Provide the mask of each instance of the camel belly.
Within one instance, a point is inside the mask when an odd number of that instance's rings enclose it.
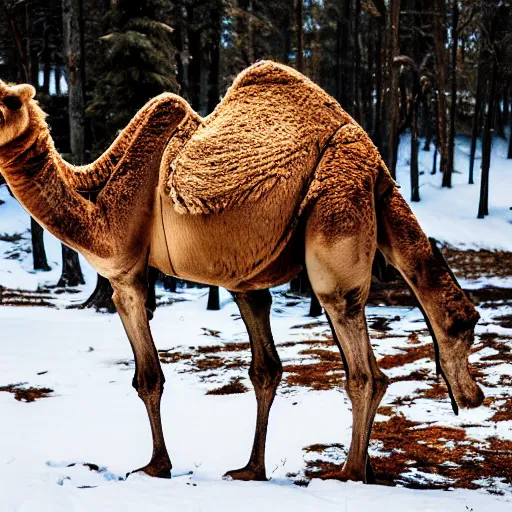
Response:
[[[298,197],[288,202],[286,196],[278,200],[279,191],[275,191],[256,203],[247,204],[212,215],[178,214],[168,198],[162,197],[155,213],[149,263],[165,273],[196,282],[221,286],[233,291],[263,288],[286,282],[300,271],[303,258],[300,239],[294,229]]]

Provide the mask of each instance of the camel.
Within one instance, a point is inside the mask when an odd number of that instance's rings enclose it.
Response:
[[[54,147],[45,118],[29,85],[0,85],[0,169],[16,198],[39,223],[64,243],[80,252],[100,274],[112,281],[114,301],[134,353],[136,365],[133,385],[146,406],[153,439],[151,462],[139,470],[156,477],[169,477],[172,468],[162,430],[160,407],[164,378],[149,326],[146,299],[148,264],[170,275],[228,289],[233,295],[249,334],[252,358],[249,374],[256,393],[257,417],[253,446],[247,466],[225,473],[234,480],[265,480],[265,446],[269,414],[283,370],[272,336],[270,321],[271,295],[267,288],[284,283],[306,268],[313,290],[323,305],[346,370],[346,390],[352,403],[353,424],[351,445],[344,466],[332,478],[371,482],[373,477],[367,450],[375,414],[389,381],[379,368],[369,340],[364,310],[368,295],[374,256],[378,250],[402,275],[418,299],[434,338],[438,369],[448,385],[454,408],[480,406],[484,395],[469,373],[468,353],[479,316],[442,258],[432,247],[402,196],[370,138],[333,98],[296,70],[270,61],[260,61],[241,73],[211,116],[201,119],[181,97],[165,93],[148,102],[98,160],[88,166],[74,167],[63,160]]]

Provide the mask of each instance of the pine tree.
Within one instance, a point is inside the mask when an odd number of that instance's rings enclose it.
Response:
[[[177,92],[178,86],[176,79],[174,49],[171,39],[172,28],[159,21],[159,10],[162,5],[162,0],[116,0],[107,16],[108,34],[102,37],[107,49],[103,65],[104,75],[97,83],[92,101],[88,107],[87,113],[92,119],[97,133],[103,133],[103,140],[96,141],[96,145],[104,149],[106,138],[110,139],[129,122],[137,110],[151,98],[165,91]]]

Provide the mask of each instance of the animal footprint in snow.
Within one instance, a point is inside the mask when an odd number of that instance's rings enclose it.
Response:
[[[66,468],[66,474],[58,476],[57,485],[63,485],[67,481],[78,488],[89,488],[96,487],[106,481],[121,481],[126,479],[111,472],[106,468],[93,463],[79,462],[58,462],[48,461],[46,464],[51,467],[60,468]]]

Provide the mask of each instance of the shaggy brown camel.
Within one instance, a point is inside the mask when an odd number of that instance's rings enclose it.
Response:
[[[74,167],[63,161],[55,149],[32,87],[0,85],[0,169],[16,197],[33,217],[63,242],[81,252],[98,272],[112,281],[115,303],[134,352],[136,368],[133,384],[147,408],[153,439],[152,460],[141,470],[153,476],[169,477],[171,467],[160,420],[160,403],[164,379],[150,331],[145,305],[147,263],[166,273],[199,282],[222,286],[233,292],[249,334],[253,360],[249,371],[258,402],[254,445],[246,467],[226,473],[234,479],[265,480],[265,443],[269,413],[283,370],[273,342],[269,318],[272,297],[266,288],[287,282],[305,266],[313,288],[325,310],[344,361],[353,413],[352,443],[344,467],[334,478],[367,481],[372,478],[367,449],[375,413],[387,386],[387,379],[378,367],[368,337],[364,307],[369,292],[372,264],[377,248],[401,272],[418,299],[434,336],[439,369],[448,384],[454,405],[473,408],[482,402],[483,394],[468,372],[468,355],[478,314],[457,284],[441,256],[436,255],[367,135],[341,108],[335,100],[301,74],[285,66],[263,60],[240,74],[214,113],[203,120],[179,96],[162,94],[144,107],[99,160],[85,167]]]

